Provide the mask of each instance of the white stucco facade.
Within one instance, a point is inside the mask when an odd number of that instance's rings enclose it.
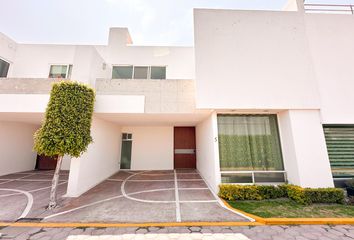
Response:
[[[97,94],[92,129],[93,142],[81,157],[72,159],[67,155],[62,168],[70,170],[67,196],[76,197],[120,170],[122,139],[122,133],[132,134],[131,170],[174,170],[174,127],[195,127],[196,157],[196,168],[214,192],[218,192],[218,186],[223,180],[220,168],[221,154],[219,150],[218,114],[239,115],[276,115],[284,172],[288,182],[305,187],[330,187],[334,186],[330,160],[323,125],[354,126],[354,96],[351,91],[354,87],[352,66],[354,59],[354,15],[305,13],[301,0],[293,0],[281,11],[223,10],[194,9],[194,47],[154,46],[135,46],[126,28],[110,28],[107,45],[19,44],[4,34],[0,34],[0,59],[10,64],[6,78],[0,78],[0,129],[1,155],[15,159],[10,165],[1,157],[0,175],[34,169],[36,155],[32,150],[32,135],[41,123],[49,97],[50,83],[61,80],[48,78],[51,65],[72,65],[71,79],[89,84],[96,89]],[[111,79],[114,66],[134,66],[147,67],[157,66],[166,68],[165,79]]]

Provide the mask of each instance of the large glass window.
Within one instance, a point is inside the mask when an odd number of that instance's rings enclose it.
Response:
[[[72,70],[72,65],[51,65],[50,67],[49,78],[63,78],[70,79]]]
[[[218,115],[218,134],[220,165],[221,171],[223,172],[222,177],[224,182],[271,182],[286,181],[283,172],[283,163],[277,124],[277,119],[276,115]],[[266,171],[272,171],[273,173],[269,175]],[[229,172],[227,175],[225,172]]]
[[[0,60],[0,77],[4,78],[8,77],[7,76],[10,64],[7,62],[1,59]]]
[[[132,79],[133,73],[133,66],[113,66],[112,73],[112,78],[115,79]]]

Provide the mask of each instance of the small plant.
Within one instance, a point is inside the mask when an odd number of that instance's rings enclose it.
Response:
[[[95,96],[95,92],[92,88],[80,83],[71,81],[62,81],[53,84],[48,105],[45,114],[45,118],[40,129],[34,134],[34,148],[39,154],[43,154],[47,156],[58,156],[56,168],[53,177],[48,209],[52,209],[56,207],[56,194],[59,178],[59,174],[63,157],[66,154],[74,157],[78,157],[84,152],[92,141],[90,133]]]

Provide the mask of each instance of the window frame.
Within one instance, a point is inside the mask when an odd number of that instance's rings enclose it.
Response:
[[[150,68],[150,73],[149,75],[150,79],[155,80],[166,80],[167,78],[167,65],[151,65]],[[153,67],[161,67],[165,68],[165,78],[156,78],[152,79],[151,76],[151,68]]]
[[[167,78],[167,65],[143,65],[125,64],[113,64],[112,67],[111,78],[114,79],[122,79],[124,78],[113,78],[113,68],[116,67],[130,67],[130,65],[133,69],[132,70],[132,74],[131,78],[126,78],[124,79],[132,80],[166,80]],[[153,67],[164,67],[165,69],[165,78],[157,79],[152,79],[151,76],[151,68]],[[135,72],[135,67],[147,67],[147,78],[134,78]]]
[[[63,63],[50,63],[49,65],[48,78],[57,79],[59,78],[57,77],[50,77],[52,66],[65,66],[67,67],[65,75],[65,78],[60,78],[63,79],[71,79],[72,72],[73,66],[73,64]]]
[[[278,119],[279,117],[277,113],[247,113],[227,112],[217,112],[216,116],[222,115],[247,116],[275,116],[276,118],[277,136],[279,143],[280,153],[283,166],[283,170],[228,170],[221,170],[221,167],[220,156],[217,157],[220,159],[218,159],[220,171],[220,178],[222,174],[251,174],[252,178],[252,182],[248,183],[224,183],[220,182],[223,184],[236,184],[240,185],[259,184],[283,184],[284,182],[259,182],[255,181],[255,174],[260,173],[283,173],[284,175],[285,182],[286,182],[288,181],[287,174],[285,167],[284,159],[282,142],[281,135],[281,131],[280,124]],[[218,131],[217,142],[219,148],[219,133]]]
[[[116,65],[112,65],[112,69],[111,76],[112,79],[129,79],[127,80],[133,79],[134,73],[134,65],[130,64],[114,64]],[[113,68],[115,67],[132,67],[132,77],[130,78],[113,78]]]
[[[137,80],[149,80],[150,78],[150,70],[151,72],[150,66],[146,65],[133,65],[133,74],[132,78],[133,77],[132,79]],[[135,68],[137,67],[142,67],[147,68],[147,78],[135,78]]]

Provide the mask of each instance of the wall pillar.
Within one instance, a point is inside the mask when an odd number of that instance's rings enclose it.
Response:
[[[334,187],[331,170],[326,145],[323,129],[321,122],[319,110],[290,110],[279,113],[279,122],[281,139],[283,156],[285,169],[287,173],[289,183],[305,187]]]
[[[208,184],[215,193],[219,192],[218,191],[218,187],[221,182],[220,168],[219,157],[218,140],[217,119],[217,114],[214,112],[204,120],[197,124],[196,128],[197,162],[197,169]]]
[[[71,160],[68,186],[66,197],[77,197],[106,179],[115,173],[119,170],[119,163],[121,148],[121,128],[117,125],[104,120],[94,117],[91,129],[91,134],[93,138],[93,143],[90,144],[86,152],[80,158],[74,158]]]

